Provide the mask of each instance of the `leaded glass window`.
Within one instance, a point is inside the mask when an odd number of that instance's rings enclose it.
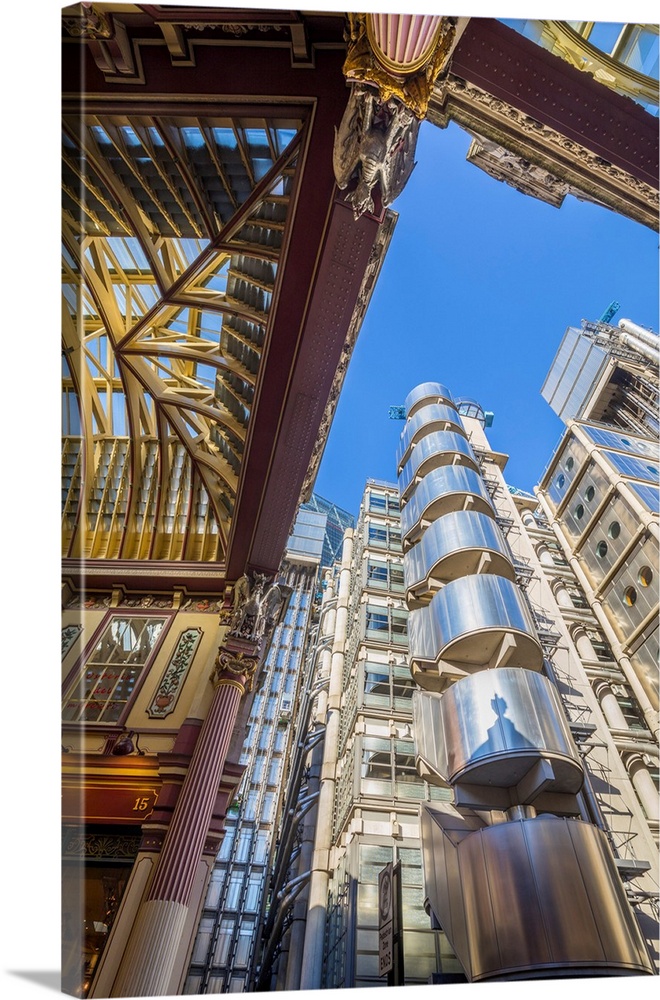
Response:
[[[161,618],[129,616],[123,617],[118,615],[113,617],[103,632],[87,661],[80,677],[69,691],[64,704],[63,717],[64,722],[90,722],[117,723],[122,716],[135,690],[140,677],[151,660],[167,619]]]

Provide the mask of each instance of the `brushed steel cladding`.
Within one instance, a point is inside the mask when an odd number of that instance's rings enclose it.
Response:
[[[467,436],[459,414],[455,407],[445,404],[438,403],[422,406],[407,422],[403,429],[397,451],[397,471],[400,471],[402,465],[408,459],[411,448],[423,437],[436,430],[449,430]]]
[[[422,439],[414,449],[409,459],[404,465],[398,479],[400,496],[402,505],[408,500],[418,480],[434,469],[444,466],[459,464],[465,465],[477,471],[479,467],[471,447],[464,436],[450,431],[435,431]]]
[[[420,482],[401,513],[401,529],[405,548],[416,542],[428,525],[422,522],[431,522],[437,518],[456,510],[469,509],[493,516],[494,512],[486,487],[480,475],[471,468],[461,465],[451,465],[438,468],[428,473]]]
[[[504,823],[475,830],[456,817],[424,805],[420,814],[426,891],[431,907],[449,939],[469,981],[520,978],[555,978],[562,975],[581,976],[653,974],[653,969],[638,925],[628,902],[604,833],[590,823],[547,815]]]
[[[405,554],[403,560],[407,602],[410,610],[429,601],[440,584],[472,574],[489,573],[514,580],[515,572],[503,534],[492,516],[473,511],[457,511],[445,515],[430,525],[418,543]]]
[[[467,673],[477,667],[502,666],[522,667],[537,671],[542,668],[543,656],[531,616],[516,585],[506,578],[490,575],[463,577],[446,584],[432,599],[427,606],[411,611],[408,619],[410,660],[412,668],[423,672],[414,678],[423,688],[433,684],[431,676],[425,681],[424,673],[433,663],[443,669],[443,665],[460,664]]]
[[[407,396],[404,403],[406,414],[408,418],[412,417],[416,411],[426,404],[440,403],[447,404],[454,406],[454,400],[448,388],[442,384],[434,382],[426,382],[418,385]]]
[[[473,783],[513,789],[541,758],[551,762],[554,778],[543,790],[573,794],[579,791],[583,782],[582,765],[556,692],[545,676],[522,669],[502,668],[497,670],[485,670],[456,682],[441,695],[416,690],[412,696],[417,754],[432,772],[425,777],[432,782],[434,774],[440,777],[439,784]]]

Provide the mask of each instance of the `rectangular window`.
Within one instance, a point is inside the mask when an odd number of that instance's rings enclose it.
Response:
[[[203,918],[200,922],[191,959],[192,963],[204,963],[206,960],[213,931],[214,921],[212,917],[207,918]]]
[[[648,727],[643,714],[635,698],[631,689],[626,685],[618,685],[613,685],[613,689],[618,704],[621,709],[629,728],[633,730],[648,732]]]
[[[70,690],[64,704],[63,722],[90,722],[117,723],[131,699],[141,674],[152,660],[154,651],[167,619],[155,618],[113,616],[103,632],[83,669],[81,676]]]
[[[367,635],[387,641],[388,633],[389,629],[388,624],[388,609],[384,607],[367,605],[366,614],[366,625]]]
[[[387,548],[388,541],[387,530],[385,526],[382,527],[371,524],[370,523],[368,531],[368,545],[377,548]]]
[[[240,899],[242,893],[243,883],[243,872],[235,870],[230,876],[226,895],[225,906],[226,910],[234,910],[239,907]]]
[[[614,661],[614,654],[604,634],[599,629],[593,628],[587,628],[586,633],[590,640],[596,654],[597,659],[602,662]]]
[[[250,917],[245,917],[241,919],[234,958],[234,963],[235,967],[246,967],[248,963],[255,926],[254,918]]]
[[[386,511],[387,507],[387,499],[385,495],[372,492],[371,491],[369,501],[369,510],[377,512]]]
[[[404,589],[403,567],[401,563],[369,558],[367,564],[367,572],[366,587],[374,589],[402,593]]]
[[[400,506],[398,497],[388,494],[378,493],[371,490],[369,496],[369,500],[368,509],[373,512],[377,513],[398,514],[400,510]]]
[[[588,603],[584,594],[584,593],[578,585],[567,584],[566,587],[572,603],[575,608],[583,609],[588,607]]]
[[[232,939],[234,927],[234,918],[222,918],[220,922],[213,959],[213,965],[222,967],[227,965]]]
[[[378,589],[387,589],[388,583],[388,568],[387,563],[372,559],[369,559],[367,565],[367,586]]]
[[[407,631],[408,611],[405,609],[366,604],[366,637],[389,643],[406,644],[408,640]]]

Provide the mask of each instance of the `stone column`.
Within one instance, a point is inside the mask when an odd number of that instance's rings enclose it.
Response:
[[[649,820],[657,822],[659,818],[660,803],[657,789],[642,753],[623,753],[623,759],[640,802],[646,815]]]
[[[345,531],[330,670],[324,749],[317,812],[317,822],[311,874],[308,893],[307,915],[299,985],[299,990],[316,990],[321,989],[329,886],[331,876],[330,855],[332,844],[332,818],[334,805],[339,738],[340,713],[346,645],[347,621],[351,582],[351,566],[353,550],[353,530]]]
[[[608,681],[603,679],[594,682],[593,687],[608,725],[611,729],[620,730],[628,730],[628,723],[621,709],[614,693]]]
[[[165,837],[152,883],[140,908],[110,996],[115,997],[160,996],[168,993],[177,953],[186,921],[195,874],[201,857],[241,698],[250,687],[257,663],[257,651],[253,643],[229,640],[219,651],[212,680],[215,688],[214,700],[202,728]]]
[[[559,607],[574,610],[574,606],[565,583],[560,577],[551,582],[552,592]]]
[[[598,658],[592,643],[587,633],[585,625],[581,623],[577,623],[570,627],[570,634],[576,647],[578,653],[582,660],[593,662],[597,662]]]

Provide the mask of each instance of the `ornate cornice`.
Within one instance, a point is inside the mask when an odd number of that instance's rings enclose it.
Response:
[[[71,37],[91,39],[108,39],[113,37],[114,32],[110,16],[95,5],[90,3],[80,3],[78,12],[74,13],[67,11],[63,17],[62,24]]]
[[[528,162],[543,169],[570,187],[572,193],[579,197],[584,196],[657,230],[660,203],[657,190],[555,129],[540,122],[514,106],[484,90],[456,76],[450,75],[437,84],[429,106],[428,120],[440,127],[445,127],[453,120],[475,136],[482,136]]]

